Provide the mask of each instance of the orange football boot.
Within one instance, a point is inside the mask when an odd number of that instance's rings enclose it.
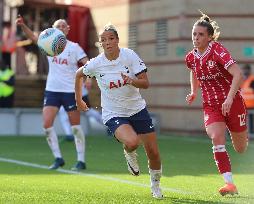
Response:
[[[232,195],[237,194],[238,194],[238,191],[235,185],[231,183],[226,183],[224,186],[219,189],[219,193],[223,196],[227,195],[228,194]]]

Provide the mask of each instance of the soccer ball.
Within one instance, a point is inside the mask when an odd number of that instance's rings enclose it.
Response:
[[[67,41],[66,37],[62,31],[56,28],[48,28],[41,32],[38,38],[38,40],[37,44],[42,53],[46,54],[48,56],[54,56],[58,55],[62,53],[66,45]]]

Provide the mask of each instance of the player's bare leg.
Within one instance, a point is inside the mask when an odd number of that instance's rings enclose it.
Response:
[[[153,133],[143,134],[139,135],[143,143],[144,147],[148,160],[148,164],[150,176],[151,187],[152,195],[154,198],[161,199],[163,198],[163,195],[160,186],[160,179],[162,175],[162,171],[161,164],[160,156],[158,148],[156,136],[155,132],[151,132]]]
[[[214,159],[217,166],[218,170],[223,177],[225,182],[225,185],[219,189],[219,193],[222,195],[230,194],[232,195],[237,193],[237,189],[235,185],[233,184],[233,180],[232,176],[230,159],[228,154],[226,150],[225,144],[226,140],[225,136],[226,128],[226,124],[223,122],[215,122],[207,126],[206,130],[208,135],[212,140],[213,145],[213,149]]]
[[[231,136],[232,143],[236,152],[240,153],[244,153],[246,151],[248,144],[248,131],[246,130],[242,132],[230,132]]]
[[[131,174],[135,176],[138,176],[140,173],[140,171],[137,159],[136,149],[138,148],[140,141],[136,133],[133,129],[129,124],[122,124],[116,129],[115,134],[114,132],[116,138],[122,143],[123,143],[124,150],[124,154],[127,162],[128,169]]]

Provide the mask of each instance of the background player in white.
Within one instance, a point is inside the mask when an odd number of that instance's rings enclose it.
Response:
[[[102,116],[104,124],[111,130],[119,141],[123,143],[124,153],[130,173],[137,176],[140,172],[136,156],[136,150],[141,142],[142,142],[148,158],[149,171],[151,178],[151,184],[152,196],[159,199],[163,197],[160,187],[160,180],[162,172],[161,163],[155,131],[149,114],[146,108],[146,103],[139,93],[139,88],[146,89],[149,87],[149,81],[146,73],[147,69],[144,63],[133,50],[125,48],[119,48],[119,40],[118,33],[114,26],[108,23],[100,35],[100,41],[103,48],[104,52],[94,58],[78,70],[76,76],[75,89],[77,105],[80,110],[89,110],[86,104],[82,99],[82,89],[83,77],[86,78],[86,76],[95,77],[101,92],[101,96]]]
[[[74,88],[75,73],[78,68],[78,63],[85,64],[88,59],[86,54],[78,44],[68,40],[65,49],[60,55],[52,57],[48,57],[49,68],[44,99],[43,116],[43,125],[49,146],[50,147],[55,158],[54,163],[48,169],[56,169],[65,164],[60,150],[57,136],[53,126],[54,120],[60,107],[63,106],[68,113],[68,116],[70,121],[73,134],[75,137],[75,141],[77,153],[77,164],[71,169],[76,170],[86,169],[85,158],[85,137],[82,129],[80,125],[80,113],[76,107]],[[29,39],[30,39],[35,43],[37,43],[38,37],[33,32],[24,22],[23,18],[19,16],[16,21],[16,24],[20,26]],[[67,37],[70,28],[66,21],[63,18],[55,21],[52,27],[59,28]]]
[[[101,112],[98,111],[91,107],[90,106],[89,96],[89,92],[91,89],[92,83],[92,79],[89,78],[88,77],[84,83],[84,85],[82,88],[82,97],[84,101],[85,101],[89,108],[88,112],[87,110],[86,113],[87,117],[91,117],[95,119],[98,123],[103,124]],[[61,122],[61,124],[63,128],[66,135],[65,138],[66,141],[72,141],[74,140],[74,136],[72,135],[71,126],[69,120],[68,115],[63,106],[62,105],[59,111],[59,115]],[[88,127],[85,127],[85,130],[88,130]]]

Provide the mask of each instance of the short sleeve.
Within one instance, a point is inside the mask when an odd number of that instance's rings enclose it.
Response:
[[[83,67],[82,65],[83,73],[83,74],[87,75],[85,76],[94,77],[95,76],[93,63],[90,62],[92,61],[88,61]]]
[[[185,57],[185,63],[188,69],[191,69],[190,62],[188,55]]]
[[[144,62],[140,58],[134,51],[130,50],[131,51],[131,55],[132,69],[134,73],[136,76],[143,72],[147,72],[147,68]]]
[[[232,57],[226,48],[220,44],[219,43],[215,49],[216,59],[217,63],[221,64],[225,69],[228,69],[229,66],[237,62],[232,58]]]
[[[76,51],[75,49],[76,53],[77,61],[78,61],[86,57],[87,57],[87,55],[83,49],[77,44],[76,49],[75,47]]]

